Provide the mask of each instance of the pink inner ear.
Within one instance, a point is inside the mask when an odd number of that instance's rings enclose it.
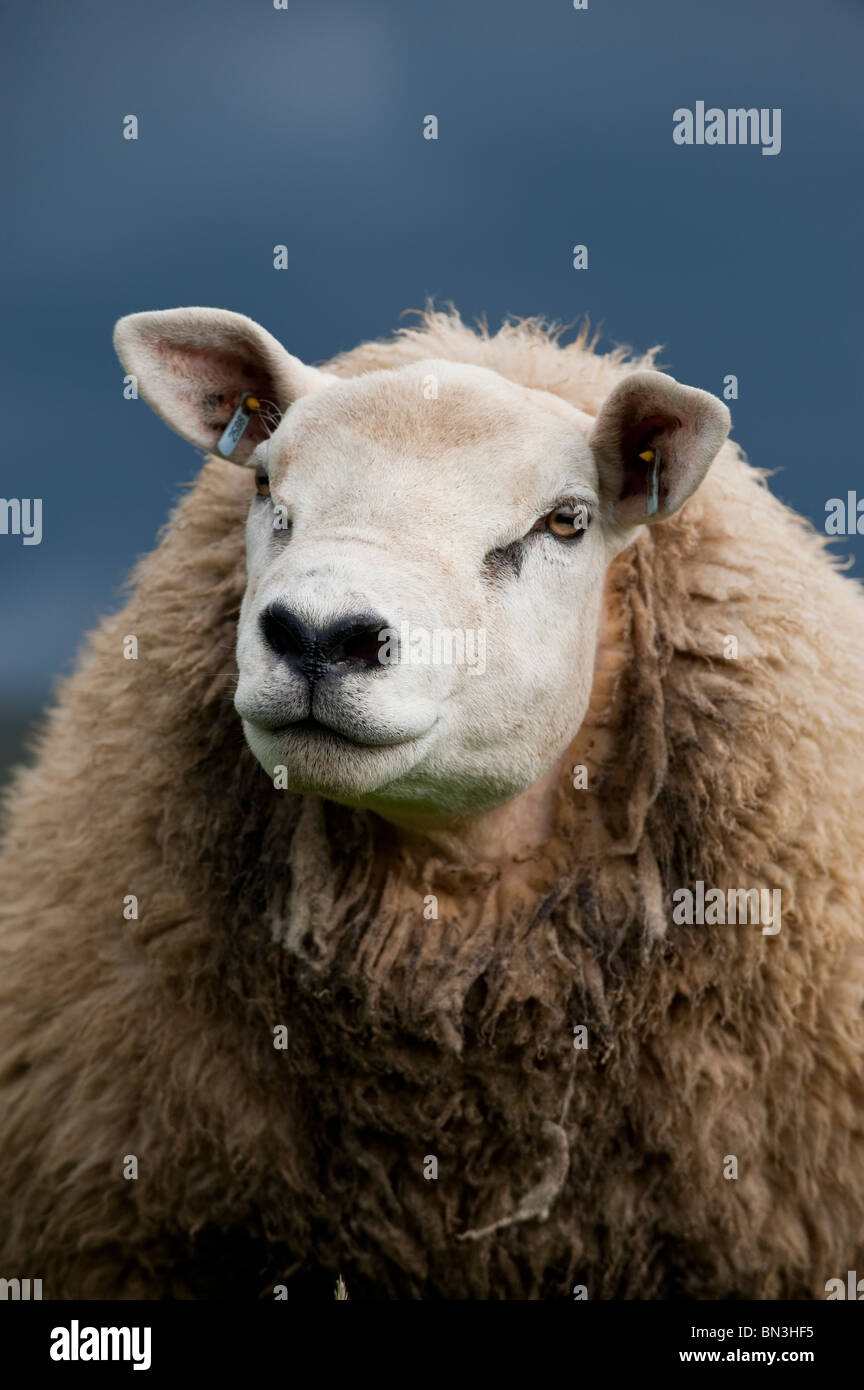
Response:
[[[178,346],[161,340],[156,348],[164,381],[175,397],[176,408],[186,432],[198,438],[205,447],[214,447],[246,393],[255,396],[261,403],[261,410],[252,415],[235,453],[238,458],[248,455],[256,445],[269,436],[281,415],[274,398],[272,379],[264,368],[256,364],[252,356],[204,348]]]

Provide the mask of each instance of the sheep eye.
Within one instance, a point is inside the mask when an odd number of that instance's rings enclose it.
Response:
[[[268,475],[265,469],[261,467],[257,467],[255,471],[255,490],[257,495],[265,498],[270,496],[270,484]]]
[[[571,540],[583,535],[590,521],[588,509],[583,503],[572,506],[562,506],[555,509],[544,517],[538,524],[537,529],[546,530],[561,540]]]

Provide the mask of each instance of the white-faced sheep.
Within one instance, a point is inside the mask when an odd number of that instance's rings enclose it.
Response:
[[[95,632],[45,725],[35,766],[19,773],[9,796],[0,974],[2,1272],[43,1277],[45,1297],[325,1296],[340,1271],[352,1297],[590,1297],[818,1297],[861,1258],[864,1229],[863,855],[864,601],[810,528],[779,502],[726,438],[727,407],[638,361],[596,354],[584,334],[567,347],[536,322],[476,334],[447,314],[313,370],[246,318],[218,310],[182,309],[121,319],[116,346],[145,400],[209,458],[154,552],[139,565],[130,601]]]

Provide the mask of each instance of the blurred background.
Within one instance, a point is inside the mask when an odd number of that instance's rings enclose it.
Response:
[[[754,463],[773,470],[773,490],[824,530],[827,500],[864,486],[859,449],[862,122],[860,93],[864,7],[860,0],[594,0],[577,12],[570,0],[291,0],[280,10],[269,0],[82,0],[67,6],[55,3],[6,9],[0,63],[5,149],[2,277],[4,404],[0,480],[2,496],[43,498],[43,542],[0,534],[0,780],[26,747],[27,730],[98,615],[122,602],[122,581],[200,465],[199,454],[167,430],[141,401],[127,401],[110,340],[115,319],[131,311],[195,304],[232,308],[258,320],[298,355],[312,362],[392,331],[404,309],[452,299],[466,318],[540,314],[570,322],[586,314],[603,332],[603,345],[664,346],[659,360],[681,380],[721,394],[728,373],[739,378],[733,432]],[[672,112],[701,100],[708,106],[782,108],[782,151],[774,158],[753,147],[674,145]],[[847,536],[836,547],[861,570],[864,536]],[[571,267],[575,244],[588,246],[589,269]],[[438,141],[423,139],[424,116],[438,117]],[[288,269],[273,269],[275,245],[288,247]],[[138,118],[138,140],[122,138],[126,115]]]

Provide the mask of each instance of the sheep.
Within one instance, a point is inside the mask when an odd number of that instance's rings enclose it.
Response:
[[[128,603],[96,629],[46,719],[34,765],[17,773],[6,804],[0,979],[0,1264],[7,1275],[42,1277],[47,1298],[328,1297],[339,1274],[353,1298],[818,1298],[864,1255],[864,1072],[862,927],[864,619],[861,591],[727,438],[727,407],[657,370],[654,354],[600,353],[585,329],[570,343],[541,321],[509,321],[495,334],[430,309],[416,326],[310,369],[248,318],[227,311],[188,309],[127,316],[115,331],[119,355],[153,409],[208,457],[153,552],[139,563]],[[377,660],[385,627],[401,654],[413,629],[485,632],[485,664]],[[672,904],[704,890],[782,896],[778,922],[686,920]]]

